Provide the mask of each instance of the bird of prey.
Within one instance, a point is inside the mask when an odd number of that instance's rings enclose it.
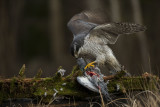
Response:
[[[89,67],[94,67],[96,63],[99,66],[106,64],[107,64],[110,70],[117,71],[121,71],[121,66],[117,59],[116,58],[108,44],[115,44],[119,36],[125,34],[130,34],[138,32],[143,31],[146,29],[145,27],[139,24],[129,23],[123,23],[109,22],[108,20],[104,22],[103,17],[101,17],[100,13],[94,13],[94,11],[84,11],[80,13],[73,16],[70,20],[67,25],[73,34],[73,40],[71,44],[71,51],[72,55],[76,58],[83,58],[87,63],[87,64],[84,69],[91,68]]]

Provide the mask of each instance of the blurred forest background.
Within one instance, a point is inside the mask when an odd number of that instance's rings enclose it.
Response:
[[[31,77],[35,75],[40,68],[43,70],[43,76],[52,76],[59,66],[63,66],[63,68],[67,70],[69,74],[74,64],[76,66],[76,60],[71,56],[70,51],[70,44],[73,38],[72,34],[67,27],[67,23],[72,16],[86,9],[100,9],[107,12],[106,15],[110,17],[112,21],[117,22],[133,22],[145,25],[147,28],[146,32],[130,35],[125,35],[120,37],[115,45],[110,45],[112,48],[120,63],[133,75],[138,74],[141,72],[147,72],[151,71],[156,74],[159,74],[160,60],[160,34],[160,11],[159,13],[160,6],[160,2],[157,0],[0,0],[0,77],[10,77],[18,74],[19,70],[23,64],[26,64],[27,71],[26,72],[27,77]]]

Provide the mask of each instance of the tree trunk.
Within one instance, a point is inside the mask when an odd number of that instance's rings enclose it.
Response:
[[[111,17],[112,21],[116,22],[120,22],[121,20],[121,14],[120,1],[118,0],[110,0],[110,3],[111,7],[110,5],[112,16],[111,14],[112,19]]]
[[[1,0],[0,3],[0,44],[1,42],[0,49],[0,74],[3,75],[10,75],[16,70],[17,60],[17,39],[18,31],[20,27],[19,25],[20,23],[21,14],[23,10],[24,5],[24,1],[23,0],[16,2],[17,1],[7,0]],[[9,71],[11,71],[10,74],[5,74]]]
[[[98,9],[102,9],[103,7],[102,2],[99,0],[86,0],[87,7],[86,5],[87,9],[95,10]]]
[[[148,47],[147,42],[146,36],[145,32],[140,32],[142,33],[137,33],[139,41],[141,53],[142,62],[142,66],[145,72],[150,72],[150,68],[151,70],[150,65],[149,53],[147,47]],[[136,23],[143,24],[143,20],[142,15],[140,4],[139,2],[141,1],[138,0],[131,0],[131,2],[133,10],[133,14],[134,20]]]
[[[50,31],[51,41],[50,39],[51,44],[51,48],[52,60],[55,60],[53,61],[57,63],[55,64],[59,64],[58,65],[63,62],[63,58],[61,58],[65,56],[64,52],[64,48],[63,50],[64,46],[65,40],[63,39],[64,35],[62,24],[63,22],[62,17],[63,19],[62,10],[61,1],[59,0],[50,0],[50,13],[51,11],[50,16],[51,14],[50,19]]]

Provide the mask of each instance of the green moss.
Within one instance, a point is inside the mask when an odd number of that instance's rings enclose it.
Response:
[[[24,63],[19,72],[19,77],[24,78],[25,69],[26,69],[25,65]]]
[[[54,88],[55,89],[58,91],[57,96],[72,96],[80,98],[84,98],[85,97],[99,95],[99,94],[92,92],[80,85],[76,80],[77,76],[79,76],[83,75],[83,71],[82,73],[77,66],[74,66],[72,70],[71,74],[65,77],[62,77],[60,73],[57,72],[54,77],[39,78],[39,76],[36,78],[26,80],[28,81],[27,83],[25,78],[14,77],[9,80],[6,81],[0,80],[0,87],[1,85],[0,92],[0,101],[7,99],[8,97],[13,98],[20,98],[24,97],[29,98],[43,98],[44,103],[45,102],[50,101],[53,99],[53,95],[55,92]],[[148,78],[144,78],[140,76],[138,77],[123,77],[123,75],[127,73],[124,72],[120,72],[122,73],[117,74],[113,80],[110,80],[108,85],[107,86],[110,94],[111,93],[126,93],[124,92],[129,91],[134,90],[132,91],[139,90],[154,89],[156,88],[156,84],[159,84],[159,79],[157,80],[156,78],[158,77]],[[117,90],[117,86],[119,86],[119,90]],[[64,83],[66,83],[66,85],[61,85]],[[58,68],[61,69],[62,67]]]
[[[15,83],[17,83],[17,78],[15,77],[14,76],[11,80],[9,88],[10,89],[10,93],[14,92],[15,91],[17,86],[16,85]]]
[[[33,78],[37,79],[40,78],[43,72],[41,68],[40,68],[37,73],[35,77]]]
[[[78,76],[81,76],[83,72],[81,71],[80,70],[78,66],[76,65],[77,66],[73,66],[73,68],[71,72],[67,77],[66,75],[66,79],[68,79],[72,78],[72,79]]]

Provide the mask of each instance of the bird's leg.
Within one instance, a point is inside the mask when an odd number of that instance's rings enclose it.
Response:
[[[91,67],[95,67],[95,65],[93,65],[97,62],[94,61],[92,62],[87,64],[84,69],[86,70],[86,69]]]

